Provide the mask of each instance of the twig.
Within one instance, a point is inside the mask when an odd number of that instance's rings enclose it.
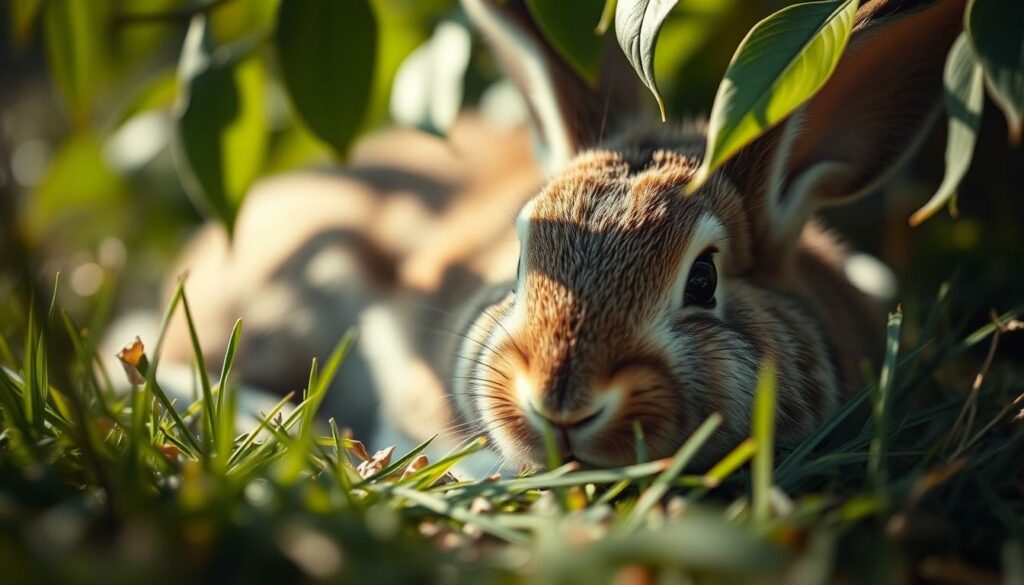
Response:
[[[995,425],[1017,401],[1004,409],[978,433],[972,436],[971,431],[977,415],[977,401],[981,386],[992,364],[996,350],[1003,334],[1024,329],[1024,322],[1013,320],[1002,324],[994,310],[991,315],[992,322],[995,327],[986,357],[972,383],[969,395],[953,427],[953,431],[947,440],[945,448],[948,449],[954,438],[959,434],[960,441],[949,460],[956,459],[972,444]],[[962,424],[964,429],[959,431]]]

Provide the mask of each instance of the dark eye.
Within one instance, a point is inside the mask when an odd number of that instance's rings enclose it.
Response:
[[[715,293],[717,285],[717,271],[713,259],[714,250],[709,250],[701,254],[694,263],[689,273],[684,295],[684,306],[697,306],[705,308],[713,308],[715,304]]]

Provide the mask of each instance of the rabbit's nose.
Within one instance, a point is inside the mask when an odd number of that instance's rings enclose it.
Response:
[[[597,420],[604,411],[604,405],[596,402],[592,402],[572,410],[557,410],[549,408],[539,401],[530,400],[529,407],[533,414],[553,425],[565,428],[583,427]]]

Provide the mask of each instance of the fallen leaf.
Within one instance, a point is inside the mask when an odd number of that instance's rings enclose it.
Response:
[[[420,454],[411,461],[401,475],[402,480],[424,468],[429,464],[428,458],[424,455]]]
[[[140,385],[144,384],[146,380],[144,375],[140,372],[140,366],[145,364],[144,344],[137,335],[133,340],[124,346],[116,355],[124,369],[129,383],[133,385]]]
[[[376,452],[370,459],[363,462],[358,466],[357,471],[362,478],[366,479],[378,473],[390,464],[395,447],[391,446]]]

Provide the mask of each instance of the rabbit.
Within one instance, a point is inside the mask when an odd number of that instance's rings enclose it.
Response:
[[[235,319],[243,319],[242,337],[231,372],[248,392],[280,396],[305,387],[312,357],[324,361],[348,329],[355,328],[359,337],[335,377],[321,410],[368,444],[397,443],[395,437],[422,437],[450,424],[443,379],[430,364],[443,361],[439,341],[451,336],[445,320],[482,283],[505,277],[492,269],[515,260],[515,235],[504,225],[541,183],[543,177],[534,160],[528,133],[514,116],[471,111],[460,115],[445,142],[411,129],[391,128],[370,134],[358,143],[345,167],[296,171],[262,179],[246,194],[230,243],[222,225],[209,221],[189,240],[168,272],[163,294],[165,307],[182,277],[208,371],[216,378]],[[166,331],[160,371],[192,369],[193,349],[185,319],[179,310]],[[119,338],[109,344],[116,349],[127,340]],[[165,380],[180,387],[179,376]]]
[[[756,381],[762,364],[773,362],[777,375],[776,436],[781,445],[792,445],[823,424],[844,400],[863,387],[862,364],[880,365],[884,313],[843,274],[844,245],[814,218],[818,209],[855,200],[875,190],[916,148],[940,111],[944,59],[961,27],[963,0],[913,1],[868,0],[858,9],[849,43],[832,77],[809,101],[734,157],[691,195],[684,194],[702,160],[708,127],[701,121],[672,125],[645,122],[617,47],[610,47],[596,89],[581,80],[546,41],[520,1],[462,0],[467,15],[489,43],[507,75],[522,87],[550,178],[522,208],[514,223],[520,246],[518,263],[507,266],[509,280],[488,286],[466,308],[461,338],[451,357],[453,418],[487,434],[505,460],[532,466],[545,461],[544,428],[550,424],[561,458],[597,468],[635,463],[634,427],[641,427],[649,458],[670,457],[701,422],[718,412],[724,420],[699,457],[710,463],[749,435]],[[619,57],[619,70],[606,66]]]
[[[868,195],[912,153],[940,109],[943,58],[958,31],[964,1],[866,1],[859,10],[849,45],[830,81],[808,103],[746,148],[690,197],[682,194],[700,163],[708,130],[700,120],[668,125],[654,121],[650,100],[618,48],[607,45],[596,87],[581,80],[541,35],[521,0],[462,0],[463,8],[524,100],[530,133],[500,127],[478,114],[462,114],[447,145],[408,130],[388,130],[363,140],[343,170],[294,173],[263,180],[246,196],[230,248],[222,227],[207,224],[185,248],[172,274],[188,273],[186,289],[208,367],[220,363],[232,322],[240,317],[246,321],[233,372],[246,387],[278,393],[302,389],[311,356],[325,358],[348,327],[359,327],[359,340],[336,378],[322,410],[372,446],[407,446],[436,435],[435,448],[450,447],[481,433],[497,454],[474,469],[538,465],[543,459],[542,428],[552,424],[561,456],[594,466],[614,466],[635,461],[634,426],[642,428],[649,458],[667,457],[713,411],[725,421],[699,455],[709,462],[748,435],[754,388],[761,364],[770,359],[778,371],[777,435],[781,443],[793,443],[821,424],[862,383],[862,363],[880,363],[884,312],[843,273],[850,252],[814,218],[815,210]],[[163,363],[191,363],[191,338],[179,315],[167,329]]]

